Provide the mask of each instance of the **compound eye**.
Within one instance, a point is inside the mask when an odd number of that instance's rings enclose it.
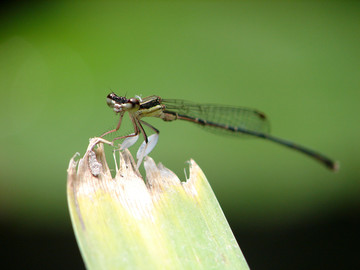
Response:
[[[108,95],[107,100],[107,105],[112,108],[114,107],[115,103],[115,101],[109,97],[111,95]]]
[[[135,98],[130,98],[129,101],[132,105],[133,103],[134,108],[136,104],[137,106],[139,104],[139,100]]]

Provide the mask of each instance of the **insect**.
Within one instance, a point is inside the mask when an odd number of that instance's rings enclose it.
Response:
[[[132,146],[137,140],[140,133],[144,136],[144,143],[140,148],[138,152],[138,159],[141,159],[149,153],[156,146],[159,130],[141,119],[145,117],[156,117],[166,121],[182,120],[194,123],[211,131],[220,132],[237,136],[250,136],[265,139],[298,151],[318,161],[330,169],[336,171],[338,168],[338,164],[329,158],[317,152],[286,140],[270,135],[270,127],[269,122],[265,114],[257,110],[240,107],[227,106],[208,104],[199,104],[189,101],[173,99],[164,99],[154,95],[143,98],[135,97],[129,99],[125,97],[119,96],[114,93],[110,93],[107,97],[107,103],[120,117],[119,121],[116,128],[105,133],[99,137],[103,137],[119,130],[124,115],[127,111],[134,128],[134,133],[126,136],[117,137],[113,140],[125,139],[122,145],[123,149]],[[148,137],[144,129],[144,124],[156,133]]]

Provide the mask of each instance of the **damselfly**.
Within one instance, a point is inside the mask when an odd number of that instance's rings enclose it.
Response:
[[[334,170],[338,169],[337,163],[325,156],[319,153],[289,141],[270,135],[269,121],[263,113],[257,110],[240,107],[236,107],[206,104],[197,104],[189,101],[170,99],[163,99],[158,96],[150,96],[143,98],[137,97],[128,99],[127,97],[118,96],[114,93],[110,93],[107,97],[107,103],[120,117],[119,121],[115,129],[109,131],[101,135],[101,138],[108,134],[119,130],[125,112],[128,112],[134,128],[134,133],[126,136],[117,137],[113,140],[124,139],[128,140],[126,144],[126,148],[135,143],[140,133],[144,136],[144,142],[146,147],[150,141],[145,131],[143,125],[147,126],[155,132],[155,134],[159,134],[159,130],[141,119],[145,117],[155,117],[160,118],[165,121],[184,120],[200,125],[207,129],[234,135],[244,135],[256,137],[268,140],[298,151],[320,162],[328,168]],[[144,151],[143,155],[147,155],[154,147],[157,141],[157,138],[148,151]]]

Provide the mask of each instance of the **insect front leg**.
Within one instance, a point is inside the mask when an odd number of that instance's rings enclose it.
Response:
[[[107,132],[106,132],[100,136],[100,138],[104,137],[104,136],[117,131],[117,129],[118,131],[121,125],[122,119],[124,115],[124,112],[121,112],[120,114],[120,118],[118,123],[115,129],[111,130]]]

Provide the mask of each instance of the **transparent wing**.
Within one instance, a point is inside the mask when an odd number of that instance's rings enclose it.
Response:
[[[205,121],[235,128],[237,127],[248,130],[266,134],[269,134],[270,130],[270,125],[268,120],[262,112],[252,109],[240,107],[222,106],[211,104],[198,104],[184,100],[166,99],[161,101],[165,106],[165,112],[176,113],[183,116],[187,116],[191,118],[204,120]],[[236,135],[242,135],[238,132],[234,132],[229,129],[216,127],[204,124],[206,125],[202,125],[204,128],[217,133],[219,132]]]

